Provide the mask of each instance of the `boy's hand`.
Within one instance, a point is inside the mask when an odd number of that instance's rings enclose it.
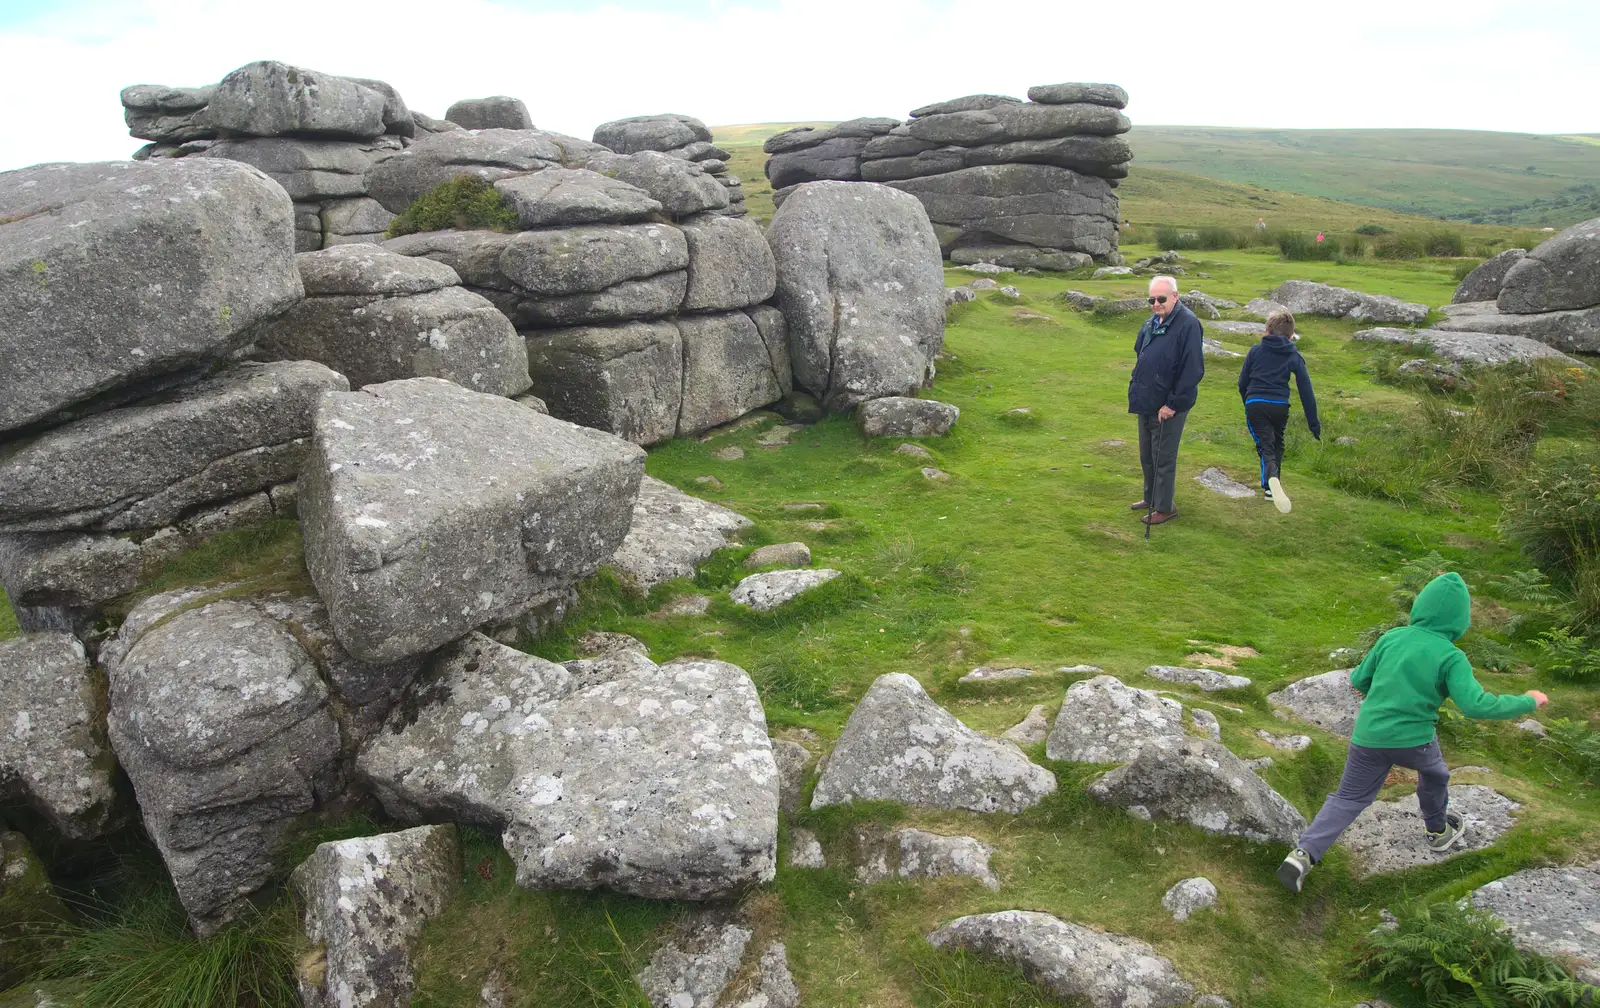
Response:
[[[1538,690],[1530,690],[1525,694],[1532,697],[1536,700],[1536,708],[1540,708],[1546,705],[1549,701],[1548,695]]]

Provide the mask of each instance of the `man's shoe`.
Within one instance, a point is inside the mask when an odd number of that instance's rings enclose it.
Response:
[[[1291,512],[1291,502],[1278,477],[1274,476],[1269,478],[1268,485],[1268,497],[1280,513],[1286,514]]]
[[[1270,487],[1264,486],[1262,490],[1263,497],[1265,501],[1270,502],[1273,500],[1273,493]]]
[[[1141,501],[1130,505],[1130,510],[1141,511],[1145,511],[1150,510],[1151,506],[1148,501],[1141,500]]]
[[[1277,880],[1292,892],[1299,894],[1302,890],[1306,876],[1314,866],[1314,862],[1303,849],[1295,848],[1286,857],[1276,871]]]
[[[1445,815],[1446,823],[1444,830],[1437,833],[1431,831],[1427,832],[1427,844],[1430,850],[1436,853],[1443,853],[1449,850],[1461,841],[1466,831],[1466,824],[1464,818],[1459,814],[1453,811],[1447,811]]]
[[[1155,511],[1140,519],[1141,521],[1152,526],[1162,524],[1174,519],[1178,516],[1178,512],[1174,511],[1169,513],[1165,512]]]

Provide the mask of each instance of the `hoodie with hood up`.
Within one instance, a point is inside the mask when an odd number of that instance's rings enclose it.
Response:
[[[1470,625],[1470,598],[1467,586],[1458,574],[1451,572],[1434,578],[1418,595],[1412,607],[1410,625],[1387,631],[1351,675],[1351,686],[1365,696],[1354,726],[1352,743],[1369,748],[1406,748],[1424,745],[1434,740],[1439,708],[1448,696],[1467,718],[1508,720],[1535,710],[1536,700],[1526,695],[1498,696],[1485,691],[1475,678],[1467,657],[1452,643],[1464,634]]]
[[[1265,402],[1287,405],[1289,401],[1289,381],[1291,373],[1295,379],[1300,400],[1309,427],[1314,436],[1320,438],[1321,429],[1311,382],[1305,361],[1291,340],[1284,336],[1268,334],[1247,352],[1238,380],[1238,390],[1246,405],[1253,402]]]

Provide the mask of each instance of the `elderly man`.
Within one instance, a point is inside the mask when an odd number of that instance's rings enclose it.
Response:
[[[1197,398],[1198,387],[1204,372],[1201,323],[1189,308],[1179,301],[1177,279],[1164,275],[1153,278],[1148,289],[1152,315],[1139,330],[1135,346],[1136,359],[1128,390],[1129,412],[1138,416],[1140,456],[1144,481],[1144,498],[1131,508],[1148,512],[1142,520],[1151,525],[1164,523],[1177,516],[1174,499],[1177,459],[1184,423]]]

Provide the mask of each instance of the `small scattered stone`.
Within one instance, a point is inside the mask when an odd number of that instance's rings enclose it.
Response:
[[[763,546],[754,550],[745,560],[745,566],[750,569],[774,566],[789,568],[805,567],[811,563],[812,557],[809,547],[804,542],[790,542]]]
[[[1162,904],[1172,915],[1175,921],[1183,921],[1199,910],[1209,908],[1215,904],[1218,893],[1216,887],[1209,879],[1202,877],[1193,877],[1179,881],[1163,897]]]
[[[1062,674],[1073,675],[1098,675],[1104,671],[1100,667],[1087,664],[1078,664],[1074,665],[1058,667],[1057,672]]]
[[[931,459],[934,457],[932,453],[920,445],[909,443],[905,443],[898,446],[894,451],[898,454],[904,454],[918,458]]]
[[[1126,446],[1127,442],[1120,439],[1110,439],[1102,442],[1102,446],[1109,447],[1121,447]]]
[[[1227,497],[1237,499],[1252,498],[1256,496],[1256,490],[1231,478],[1222,469],[1215,467],[1209,467],[1193,478],[1196,482],[1214,492]]]
[[[1516,728],[1540,738],[1548,738],[1548,730],[1543,724],[1536,720],[1530,718],[1515,723]]]
[[[1101,279],[1106,277],[1123,276],[1133,275],[1133,268],[1122,266],[1106,266],[1095,269],[1091,275],[1091,279]]]
[[[1152,692],[1129,687],[1113,676],[1102,675],[1074,683],[1068,690],[1048,740],[1046,754],[1051,759],[1073,762],[1110,763],[1131,761],[1147,748],[1171,744],[1182,738],[1182,704]]]
[[[821,569],[781,570],[752,575],[739,582],[729,595],[734,603],[762,612],[769,611],[792,600],[804,592],[838,577],[841,572],[825,568]]]
[[[1216,742],[1221,742],[1221,733],[1220,722],[1214,713],[1203,708],[1191,708],[1191,715],[1195,725],[1205,736]]]
[[[1257,735],[1274,747],[1282,750],[1298,752],[1304,750],[1309,747],[1312,741],[1308,736],[1300,735],[1277,736],[1264,730],[1258,730]]]
[[[804,429],[803,425],[778,425],[759,435],[757,439],[757,444],[762,447],[773,448],[785,446],[791,443],[793,436],[798,432]]]
[[[977,294],[968,286],[958,286],[945,289],[945,302],[947,307],[957,304],[973,301]]]
[[[1023,720],[1003,733],[1002,737],[1022,745],[1033,745],[1046,740],[1050,730],[1050,722],[1043,705],[1035,705]]]
[[[1015,299],[1020,299],[1022,295],[1020,290],[1016,287],[1011,285],[1007,285],[999,288],[998,293],[1003,296],[1009,297]]]
[[[709,475],[696,476],[694,482],[711,490],[720,492],[724,489],[724,485],[716,476]]]
[[[713,451],[713,457],[722,461],[737,461],[743,459],[745,455],[744,449],[737,445],[729,445]]]
[[[1261,757],[1243,760],[1244,765],[1252,770],[1259,770],[1274,766],[1274,760],[1269,756]]]
[[[1335,438],[1333,444],[1340,446],[1352,446],[1359,443],[1359,439],[1353,436],[1346,435]]]
[[[998,891],[1000,884],[988,864],[994,848],[969,836],[945,836],[909,828],[894,831],[882,837],[865,836],[858,840],[863,862],[856,869],[856,881],[869,884],[896,878],[930,878],[960,875],[976,879],[990,890]]]
[[[988,262],[978,262],[955,267],[964,271],[986,274],[994,274],[1014,272],[1012,268]],[[994,281],[990,281],[991,286]]]
[[[1147,667],[1144,674],[1156,679],[1195,686],[1205,692],[1248,687],[1253,681],[1245,676],[1220,673],[1211,669],[1199,669],[1158,665]]]
[[[936,482],[944,482],[950,479],[950,474],[940,469],[933,467],[922,467],[921,472],[925,479]]]
[[[784,812],[794,812],[799,810],[807,774],[812,758],[811,752],[797,742],[784,739],[772,739],[772,745],[774,758],[778,768],[779,780],[779,809]]]
[[[818,502],[790,502],[782,505],[783,510],[790,512],[798,512],[821,511],[825,510],[828,505]]]
[[[971,281],[967,286],[976,290],[982,290],[997,289],[1001,286],[995,280],[987,278],[982,278]]]
[[[611,656],[620,652],[631,652],[649,658],[649,650],[647,645],[630,635],[616,632],[591,631],[580,637],[574,649],[580,658],[595,658]]]
[[[1035,675],[1031,668],[1017,667],[996,668],[984,666],[975,668],[957,681],[962,684],[969,684],[999,681],[1007,681],[1027,678]]]
[[[690,594],[677,597],[667,602],[659,609],[657,614],[662,616],[685,615],[704,615],[709,609],[711,601],[709,596],[698,594]]]
[[[802,828],[796,828],[791,831],[788,853],[788,863],[791,867],[808,868],[825,868],[827,864],[825,854],[817,837],[812,831]]]
[[[1350,685],[1350,669],[1339,669],[1296,681],[1283,689],[1268,695],[1267,700],[1275,706],[1286,708],[1300,719],[1346,739],[1350,738],[1362,701],[1360,695]],[[1350,655],[1340,655],[1345,660]]]

